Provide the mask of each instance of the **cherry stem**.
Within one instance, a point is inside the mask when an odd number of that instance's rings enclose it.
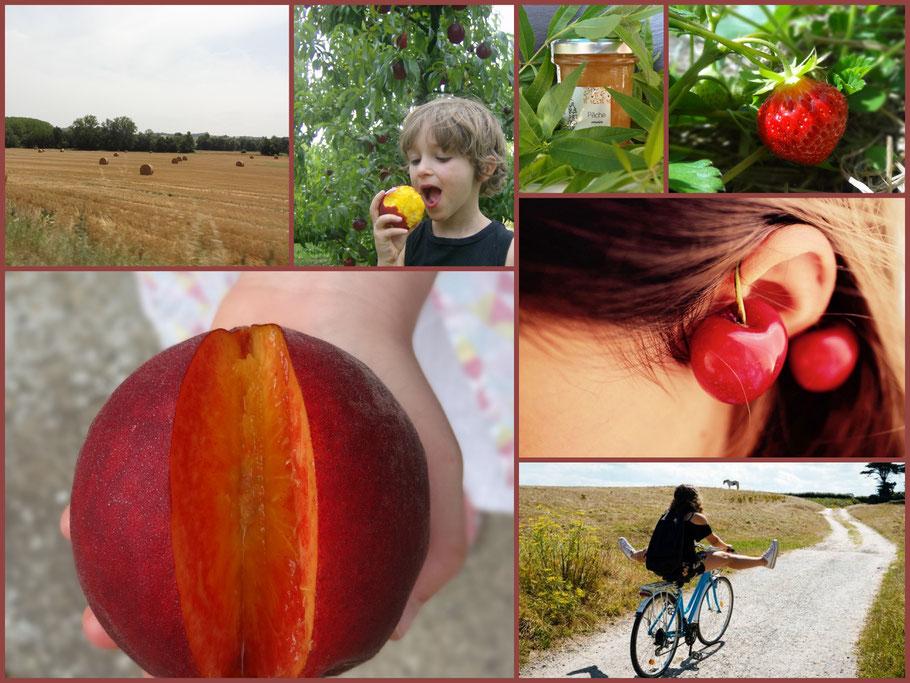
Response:
[[[740,270],[740,263],[737,263],[734,273],[734,281],[735,295],[737,303],[740,319],[743,326],[747,326],[746,315],[741,291]]]

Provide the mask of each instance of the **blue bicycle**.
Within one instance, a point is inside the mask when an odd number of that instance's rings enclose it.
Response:
[[[631,656],[633,667],[640,677],[659,677],[669,668],[680,642],[685,641],[690,647],[689,656],[696,638],[706,645],[711,645],[720,640],[728,625],[732,612],[734,600],[732,585],[726,577],[720,575],[717,569],[702,574],[687,604],[685,604],[681,587],[675,582],[665,581],[642,585],[639,592],[643,599],[637,609],[631,636]],[[696,544],[702,551],[716,551],[722,549]]]

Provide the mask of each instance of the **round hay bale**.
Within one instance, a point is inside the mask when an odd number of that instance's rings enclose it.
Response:
[[[114,157],[118,157],[120,155],[116,152],[114,153],[113,154]]]
[[[182,161],[187,161],[188,159],[188,157],[184,155],[183,157],[182,155]]]
[[[43,149],[39,149],[39,151],[38,149],[39,153],[43,153],[46,151]]]
[[[279,159],[279,155],[277,154],[275,154],[274,157],[274,159]]]
[[[237,161],[236,164],[236,166],[241,167],[245,166],[243,165],[245,164],[241,161]]]
[[[99,161],[99,165],[108,165],[108,162],[106,158],[102,157],[101,157]]]
[[[171,159],[171,163],[174,164],[178,164],[180,161],[179,157],[175,157]]]
[[[154,171],[153,167],[148,164],[143,164],[140,168],[140,175],[152,175]]]
[[[64,149],[60,149],[59,152],[62,152],[60,153],[64,152]]]
[[[249,156],[250,159],[254,159],[254,156],[252,155]]]

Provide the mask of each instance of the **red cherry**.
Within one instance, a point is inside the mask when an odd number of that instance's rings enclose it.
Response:
[[[812,392],[825,392],[834,390],[843,384],[851,374],[856,365],[859,353],[859,342],[856,332],[847,323],[836,323],[830,326],[805,332],[793,339],[788,356],[788,363],[793,377],[802,388]]]
[[[780,316],[773,307],[761,300],[744,301],[747,325],[743,326],[739,321],[734,307],[705,319],[696,330],[691,339],[690,352],[693,374],[703,389],[714,398],[729,404],[744,404],[757,398],[771,387],[783,367],[788,345],[787,333]]]
[[[355,261],[352,257],[348,257],[344,259],[343,264],[346,267],[351,267],[355,266]]]

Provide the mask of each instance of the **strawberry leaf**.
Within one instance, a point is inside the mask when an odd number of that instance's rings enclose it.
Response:
[[[864,76],[873,68],[875,62],[874,58],[858,55],[846,55],[838,60],[831,70],[831,78],[835,87],[849,95],[862,90],[865,86]]]
[[[713,193],[724,189],[720,172],[707,158],[692,162],[674,163],[669,163],[669,185],[671,192],[700,193]]]

